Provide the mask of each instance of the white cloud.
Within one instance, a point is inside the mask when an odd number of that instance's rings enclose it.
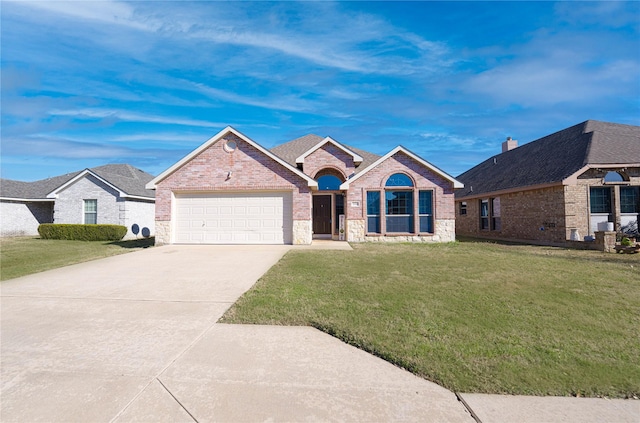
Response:
[[[104,0],[96,1],[87,0],[69,1],[54,1],[6,0],[6,3],[13,3],[25,7],[64,16],[77,20],[116,25],[122,25],[144,30],[150,30],[154,28],[158,29],[158,24],[142,23],[136,20],[134,14],[134,8],[125,2]]]
[[[94,1],[40,2],[20,1],[12,3],[47,13],[59,15],[82,23],[103,24],[111,27],[123,26],[178,41],[198,40],[218,44],[270,50],[317,65],[351,72],[406,75],[417,72],[423,72],[451,64],[444,44],[428,40],[393,25],[376,16],[359,13],[350,13],[341,9],[339,4],[299,3],[295,6],[302,9],[297,19],[288,21],[286,15],[274,17],[277,12],[276,8],[266,15],[252,15],[244,11],[246,3],[213,2],[191,3],[187,7],[175,2],[147,2],[129,3],[114,1]],[[31,19],[45,19],[50,26],[55,20],[35,14]],[[115,27],[111,33],[115,38],[121,35]],[[66,25],[65,31],[78,30]],[[412,54],[410,60],[405,56],[408,51]],[[228,13],[236,18],[225,18]],[[125,43],[122,48],[132,48]],[[109,37],[105,37],[103,42],[108,42]]]
[[[150,115],[120,110],[94,108],[96,109],[67,109],[69,110],[55,109],[48,112],[53,116],[69,116],[78,119],[105,119],[112,118],[124,121],[155,123],[169,125],[176,125],[200,127],[219,128],[226,126],[226,124],[215,122],[184,118]]]

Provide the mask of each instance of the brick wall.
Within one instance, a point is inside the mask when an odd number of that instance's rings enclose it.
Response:
[[[327,143],[305,158],[303,169],[304,173],[314,178],[318,171],[328,168],[338,170],[343,176],[343,180],[345,179],[355,171],[355,165],[352,156],[346,153],[342,150],[332,144]]]
[[[59,193],[55,201],[54,212],[54,223],[79,224],[84,223],[84,199],[97,199],[97,224],[125,224],[120,218],[120,203],[124,203],[124,200],[118,197],[120,193],[91,175],[86,175]]]
[[[113,224],[125,226],[128,230],[125,239],[129,239],[137,237],[131,230],[132,224],[138,224],[140,228],[148,227],[153,235],[155,223],[154,219],[155,205],[153,201],[131,200],[120,197],[120,193],[93,176],[87,175],[59,193],[54,206],[54,223],[80,224],[84,223],[84,199],[97,199],[97,224]]]
[[[457,235],[481,236],[538,241],[561,244],[570,238],[572,229],[576,229],[580,238],[594,233],[596,228],[590,228],[589,189],[594,186],[604,186],[603,179],[607,170],[590,169],[578,177],[575,184],[538,189],[500,195],[502,228],[500,231],[480,230],[480,198],[476,198],[456,201],[456,231]],[[629,168],[625,170],[629,178],[628,185],[640,186],[640,168]],[[467,204],[467,215],[460,215],[460,204],[464,200]],[[616,207],[613,207],[615,223],[619,226],[619,219],[616,215]],[[620,188],[615,185],[605,185],[612,187],[615,193]],[[493,198],[488,195],[481,198]]]
[[[178,192],[249,191],[292,191],[293,221],[309,221],[311,217],[311,192],[307,181],[267,156],[259,150],[235,135],[229,133],[200,153],[157,185],[156,194],[156,228],[162,227],[164,232],[168,226],[158,224],[171,221],[173,192]],[[237,148],[230,153],[224,145],[229,141],[235,141]],[[168,238],[159,239],[158,233],[155,240],[160,243],[169,243]],[[298,234],[298,238],[302,239],[302,235]]]
[[[455,225],[455,220],[453,183],[427,168],[402,152],[398,153],[379,164],[376,168],[369,171],[350,185],[345,204],[347,221],[361,222],[366,219],[366,191],[371,190],[377,190],[384,189],[387,179],[395,173],[403,173],[411,177],[414,183],[414,215],[417,216],[418,206],[418,190],[433,190],[434,226],[437,230],[439,221],[444,221],[448,220]],[[447,240],[451,240],[452,236],[442,237]],[[448,228],[453,225],[439,225]],[[360,238],[356,233],[353,238]],[[360,204],[354,208],[354,203]],[[364,238],[364,234],[360,237]]]
[[[293,198],[294,220],[309,220],[311,216],[311,194],[306,181],[294,173],[268,157],[248,143],[232,134],[227,134],[166,178],[158,184],[156,192],[156,221],[171,221],[171,192],[208,191],[217,191],[222,190],[235,191],[254,190],[252,191],[268,190],[293,191]],[[237,146],[236,150],[230,153],[225,150],[224,145],[229,140],[235,141]],[[230,171],[232,176],[227,177]]]
[[[53,223],[53,202],[34,202],[28,203],[2,200],[0,203],[0,236],[4,237],[38,235],[37,228],[42,223]]]
[[[461,200],[456,201],[456,235],[480,236],[526,240],[537,240],[551,243],[562,242],[567,238],[567,230],[565,222],[564,186],[551,187],[500,195],[500,214],[501,230],[480,230],[480,203],[482,199],[494,198],[497,196],[489,196],[464,200],[467,204],[467,215],[460,215],[460,206]]]

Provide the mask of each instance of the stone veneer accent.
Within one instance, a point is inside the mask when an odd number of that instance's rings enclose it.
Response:
[[[451,242],[455,241],[455,219],[440,219],[435,221],[435,235],[439,238],[432,241],[434,242]]]
[[[311,244],[312,240],[312,220],[293,220],[293,245],[304,245]]]
[[[365,220],[357,219],[353,219],[346,222],[347,230],[347,242],[365,242]]]
[[[352,242],[451,242],[455,241],[455,220],[451,219],[435,220],[435,233],[432,235],[394,235],[390,236],[380,235],[365,235],[365,220],[351,220],[348,222],[347,235],[347,241]]]
[[[168,221],[155,221],[155,245],[159,246],[171,243],[171,223]]]

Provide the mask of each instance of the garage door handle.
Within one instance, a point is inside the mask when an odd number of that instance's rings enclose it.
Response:
[[[202,227],[205,227],[206,222],[204,220],[202,223]]]

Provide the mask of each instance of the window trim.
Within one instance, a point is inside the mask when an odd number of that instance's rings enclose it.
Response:
[[[620,214],[640,214],[640,186],[629,186],[627,187],[620,187]],[[630,204],[635,207],[634,211],[623,211],[623,206],[630,205],[625,202],[623,205],[623,191],[627,191],[635,193],[631,196],[635,198],[635,204]],[[626,200],[627,194],[624,195]]]
[[[479,200],[479,231],[491,231],[500,232],[502,231],[501,218],[501,210],[496,216],[495,211],[495,205],[496,201],[500,206],[500,196],[494,197],[483,198]],[[486,215],[483,215],[485,203],[486,205]]]
[[[488,198],[479,200],[480,204],[479,216],[480,220],[480,231],[486,231],[490,230],[490,202]],[[486,211],[486,216],[484,213],[485,209]],[[484,206],[486,203],[486,208]]]
[[[419,187],[397,187],[393,186],[389,187],[385,187],[379,188],[364,189],[364,196],[366,200],[366,210],[364,210],[365,222],[365,234],[368,236],[404,236],[435,235],[436,195],[436,189],[431,187],[417,188]],[[388,206],[386,196],[388,192],[407,192],[411,193],[411,214],[389,214],[387,210]],[[392,232],[388,230],[387,219],[390,217],[410,217],[411,232]],[[431,196],[431,213],[420,213],[420,194],[424,192],[429,192]],[[377,193],[379,202],[378,207],[379,214],[369,214],[369,197],[370,193]],[[421,230],[420,217],[426,217],[430,218],[430,222],[431,232]],[[378,231],[372,230],[370,223],[371,218],[376,218],[378,225]]]
[[[384,189],[384,210],[385,232],[391,234],[395,235],[400,234],[400,235],[409,234],[416,234],[415,227],[415,218],[416,214],[415,211],[416,205],[414,191],[413,189],[392,189],[397,187],[389,187],[390,189]],[[411,193],[411,204],[409,209],[410,213],[396,214],[388,212],[388,201],[386,197],[387,193],[395,193],[393,192],[406,193]],[[388,230],[388,220],[387,219],[391,218],[409,218],[410,231],[392,232]]]
[[[382,235],[382,207],[381,202],[382,197],[381,193],[385,191],[375,190],[366,190],[365,193],[365,200],[366,208],[365,213],[366,219],[366,223],[365,234],[373,234]],[[374,193],[378,194],[378,214],[369,214],[369,194]],[[370,230],[369,219],[372,218],[377,218],[377,223],[378,231],[374,231]]]
[[[98,200],[96,199],[84,199],[83,202],[83,224],[97,224],[98,222]],[[87,222],[87,216],[91,214],[94,218],[95,222]],[[94,210],[90,211],[87,210],[87,205],[91,204],[95,205]]]
[[[418,212],[417,216],[418,224],[418,234],[435,234],[434,209],[434,189],[425,189],[423,190],[418,190]],[[422,193],[430,193],[430,213],[421,213],[420,202]],[[422,217],[429,217],[429,225],[432,231],[422,231]]]
[[[613,210],[614,205],[612,199],[613,191],[610,186],[589,186],[589,214],[611,214]],[[595,198],[607,198],[607,204],[604,204],[608,207],[608,211],[594,211],[593,208],[594,204],[593,199]],[[594,192],[595,190],[603,192],[607,191],[609,195],[600,197],[599,195],[594,196]]]
[[[467,202],[465,201],[461,201],[459,204],[459,213],[462,217],[463,215],[466,216],[467,214]]]

